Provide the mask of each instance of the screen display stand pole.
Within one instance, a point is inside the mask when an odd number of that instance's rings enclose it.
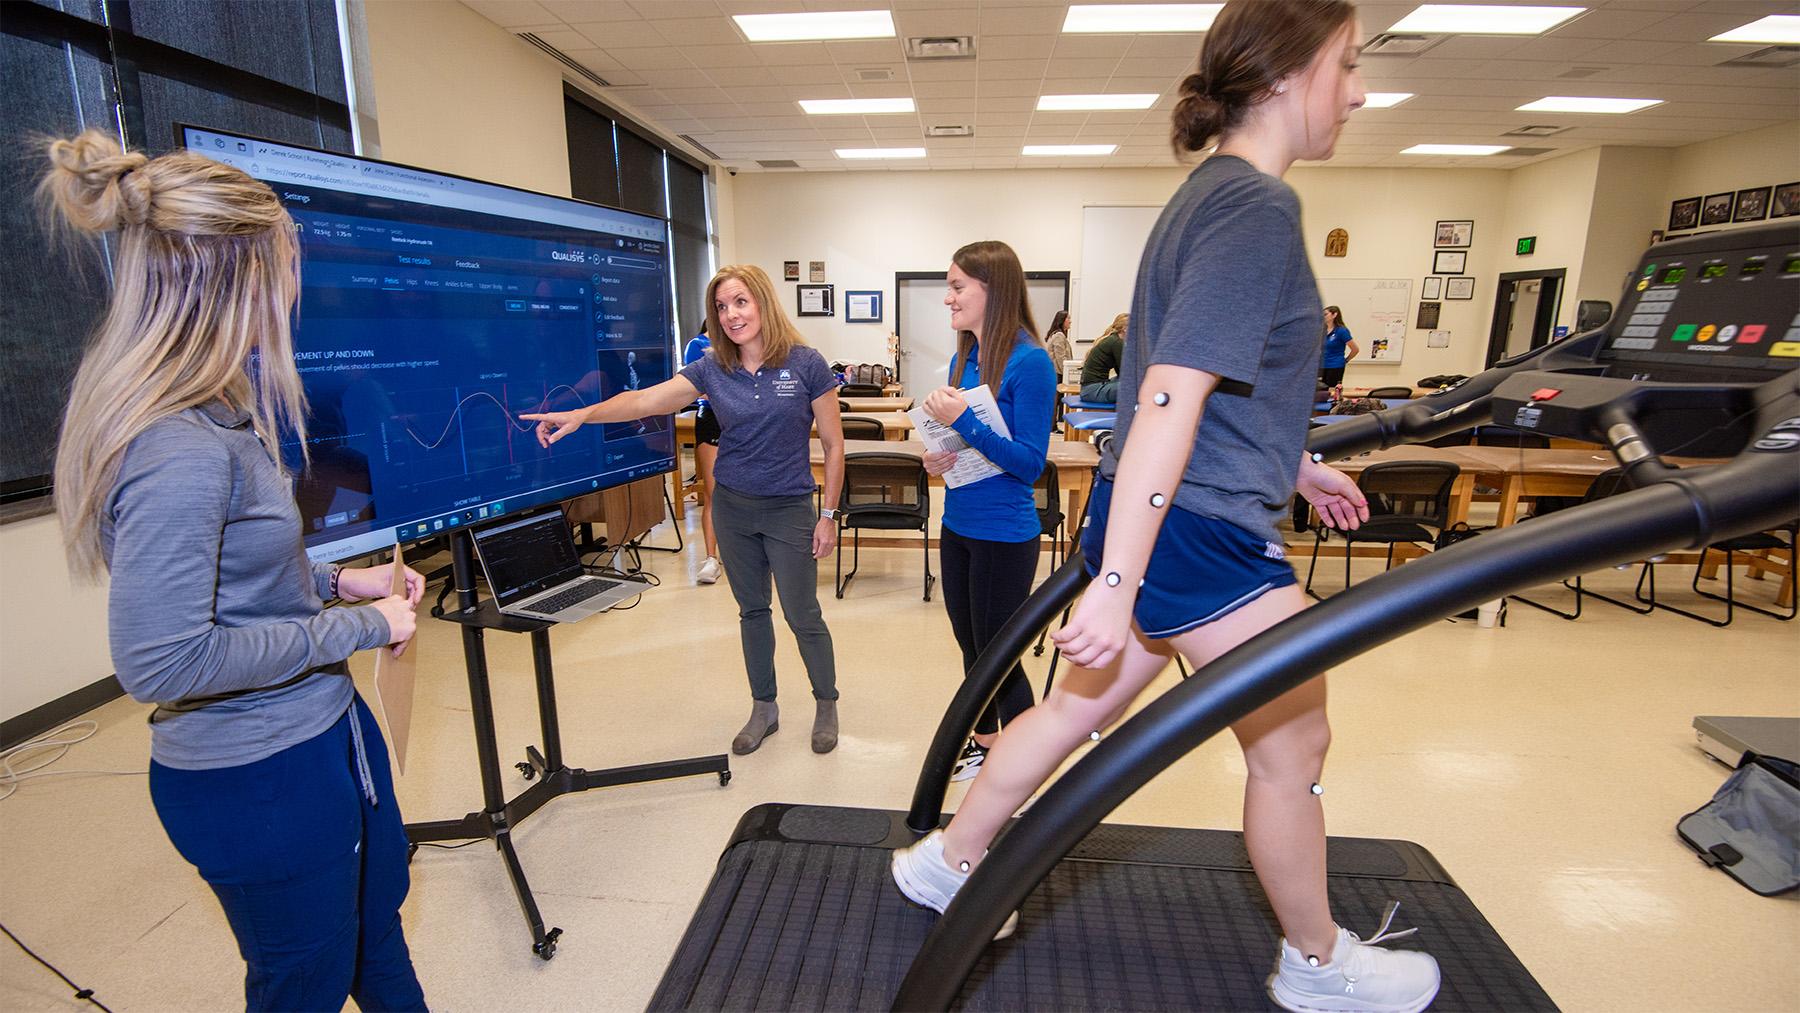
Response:
[[[555,623],[503,615],[491,600],[481,601],[476,589],[472,539],[465,530],[451,535],[452,577],[457,594],[457,609],[440,617],[461,626],[484,806],[458,819],[411,823],[405,826],[414,856],[420,844],[443,841],[490,839],[498,849],[532,937],[532,952],[545,961],[554,957],[561,928],[546,929],[511,837],[513,828],[553,798],[592,789],[704,774],[716,774],[722,787],[730,782],[728,755],[721,754],[597,770],[567,767],[562,756],[549,637]],[[534,783],[509,801],[504,794],[484,641],[486,630],[530,634],[543,748],[527,745],[525,760],[514,764],[523,778]]]

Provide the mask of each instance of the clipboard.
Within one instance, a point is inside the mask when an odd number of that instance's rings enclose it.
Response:
[[[387,733],[390,751],[399,772],[404,775],[414,695],[417,649],[408,649],[396,657],[395,650],[413,647],[410,639],[399,644],[377,648],[374,682],[377,710]],[[393,551],[391,594],[405,596],[405,567],[401,546],[397,542]]]

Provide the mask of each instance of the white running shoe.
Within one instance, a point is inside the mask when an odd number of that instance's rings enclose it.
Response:
[[[955,765],[949,780],[955,782],[970,780],[978,775],[989,749],[980,745],[971,738],[966,744]]]
[[[1352,1013],[1419,1013],[1431,1003],[1440,988],[1440,970],[1434,958],[1424,953],[1383,948],[1374,944],[1414,933],[1416,928],[1394,933],[1386,932],[1399,905],[1391,902],[1376,934],[1366,941],[1341,927],[1329,962],[1314,965],[1309,958],[1282,940],[1275,972],[1266,980],[1269,997],[1283,1009],[1305,1013],[1348,1011]]]
[[[971,874],[957,871],[947,864],[943,851],[942,830],[935,830],[908,847],[895,850],[892,861],[892,873],[897,886],[909,900],[942,913]],[[1018,914],[1014,911],[993,938],[1000,940],[1011,936],[1018,925]]]
[[[709,556],[699,569],[696,578],[698,584],[707,585],[716,583],[722,575],[722,567],[720,561],[715,557]]]

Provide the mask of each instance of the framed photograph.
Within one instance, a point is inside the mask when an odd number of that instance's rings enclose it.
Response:
[[[797,315],[803,317],[829,317],[835,315],[834,300],[834,286],[827,284],[800,284],[796,286],[797,302]]]
[[[1723,193],[1708,195],[1703,199],[1699,224],[1703,226],[1730,223],[1735,194],[1728,191]]]
[[[823,283],[826,279],[826,263],[823,261],[809,261],[809,281],[813,283]]]
[[[1664,237],[1664,230],[1652,230],[1649,240],[1649,245],[1654,245],[1662,241]]]
[[[1702,198],[1696,196],[1671,202],[1668,231],[1672,232],[1686,230],[1698,227]]]
[[[1423,301],[1419,303],[1415,328],[1430,330],[1438,327],[1440,319],[1441,303],[1436,301]]]
[[[1800,182],[1791,182],[1774,188],[1770,218],[1779,218],[1800,215]]]
[[[1443,277],[1431,276],[1423,279],[1421,290],[1421,300],[1436,300],[1441,298]]]
[[[1436,222],[1433,248],[1467,248],[1472,245],[1473,221],[1445,221],[1441,220]]]
[[[1446,280],[1445,298],[1449,300],[1473,300],[1474,278],[1465,276],[1463,277],[1451,277]]]
[[[783,272],[783,281],[796,282],[800,280],[799,273],[799,261],[784,261]]]
[[[1455,251],[1439,250],[1434,256],[1433,274],[1442,275],[1460,275],[1465,271],[1467,251]]]
[[[1736,192],[1733,215],[1733,222],[1749,222],[1763,220],[1768,217],[1771,187],[1764,187],[1740,190]]]
[[[851,291],[847,290],[845,301],[845,322],[861,322],[880,323],[883,318],[883,291]]]

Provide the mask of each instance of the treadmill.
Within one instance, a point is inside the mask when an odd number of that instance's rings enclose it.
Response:
[[[941,810],[954,757],[1007,670],[1087,583],[1079,555],[1050,576],[1005,626],[960,687],[929,745],[909,811],[762,804],[741,818],[649,1009],[1272,1009],[1262,987],[1280,933],[1236,833],[1101,823],[1148,780],[1241,717],[1343,659],[1480,603],[1569,575],[1776,527],[1800,514],[1800,226],[1777,224],[1660,243],[1643,256],[1610,323],[1522,355],[1421,401],[1314,431],[1308,451],[1324,462],[1493,422],[1607,445],[1624,469],[1631,491],[1464,541],[1354,586],[1274,627],[1181,682],[1111,732],[1011,824],[943,916],[908,903],[889,880],[890,852],[947,821]],[[1402,902],[1397,927],[1421,926],[1421,934],[1388,945],[1423,948],[1439,960],[1443,982],[1433,1009],[1555,1009],[1553,1002],[1444,869],[1423,847],[1406,841],[1330,838],[1328,883],[1334,913],[1353,929],[1377,923],[1387,900]],[[1670,455],[1730,458],[1717,466],[1676,470],[1660,460]],[[1015,936],[991,943],[1007,914],[1020,910]]]

